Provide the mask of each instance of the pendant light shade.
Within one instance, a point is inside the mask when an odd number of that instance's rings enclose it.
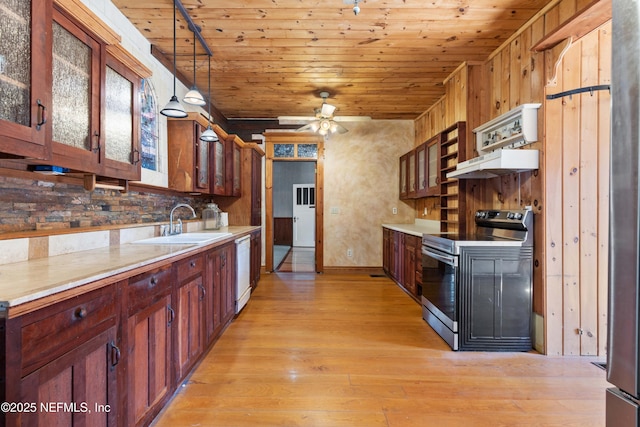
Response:
[[[173,95],[170,100],[168,104],[161,110],[161,114],[162,114],[168,117],[175,118],[182,118],[187,117],[187,113],[184,108],[180,103],[176,95]]]
[[[176,94],[176,8],[174,2],[173,19],[173,68],[174,66],[173,75],[173,95],[170,100],[168,104],[159,112],[167,117],[176,118],[182,118],[187,117],[187,114],[183,107],[178,100]]]
[[[209,95],[208,110],[208,125],[206,130],[200,135],[199,140],[206,142],[214,142],[219,140],[218,136],[213,130],[211,126],[211,57],[209,54],[208,61],[208,91]]]
[[[200,139],[201,141],[210,142],[214,142],[219,140],[218,136],[217,135],[213,130],[211,126],[211,124],[209,124],[206,130],[201,134]]]
[[[206,103],[204,99],[202,94],[198,90],[196,84],[196,31],[200,31],[198,27],[191,28],[194,34],[193,41],[193,85],[191,89],[187,93],[183,99],[184,102],[193,105],[200,106],[204,106]]]

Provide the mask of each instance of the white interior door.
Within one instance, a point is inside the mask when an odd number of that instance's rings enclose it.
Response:
[[[315,247],[315,184],[293,184],[293,246],[304,247]]]

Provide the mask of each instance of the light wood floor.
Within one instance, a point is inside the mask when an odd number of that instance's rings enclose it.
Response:
[[[277,271],[280,272],[315,272],[315,248],[311,247],[291,247],[282,263],[278,266]]]
[[[156,421],[156,427],[203,426],[322,426],[408,427],[421,426],[604,426],[605,371],[591,364],[592,359],[548,357],[533,353],[452,352],[421,318],[420,307],[389,279],[357,275],[284,274],[264,274],[247,307],[231,325]]]

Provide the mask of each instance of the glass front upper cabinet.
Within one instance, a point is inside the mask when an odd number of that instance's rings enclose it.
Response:
[[[47,19],[52,9],[51,2],[46,0],[0,0],[0,19],[2,26],[0,41],[0,121],[0,153],[43,160],[49,156],[49,146],[45,138],[51,104],[49,88],[51,87],[51,74],[47,62],[47,47],[51,30],[51,22]]]
[[[87,172],[98,172],[99,159],[101,154],[100,103],[100,65],[101,45],[78,26],[58,11],[54,10],[52,54],[53,79],[52,88],[52,146],[53,154],[52,163],[65,168]]]

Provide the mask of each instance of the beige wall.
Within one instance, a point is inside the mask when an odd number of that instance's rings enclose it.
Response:
[[[398,177],[399,156],[414,147],[414,121],[379,121],[344,123],[350,132],[342,135],[332,135],[325,143],[324,184],[325,205],[324,216],[324,266],[329,267],[380,267],[382,263],[382,223],[414,223],[414,211],[413,204],[407,204],[399,200]],[[347,251],[351,247],[354,257],[347,257]],[[332,208],[337,208],[340,213],[332,214]],[[393,207],[398,208],[398,214],[392,214]]]

